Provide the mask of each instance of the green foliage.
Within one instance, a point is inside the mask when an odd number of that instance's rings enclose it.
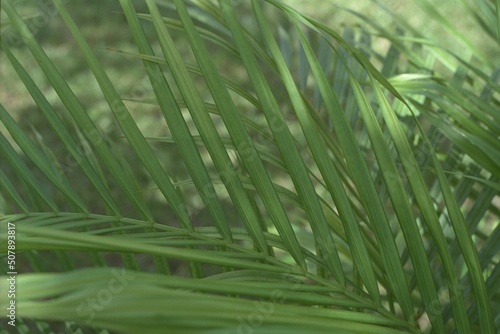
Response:
[[[499,267],[500,109],[499,60],[477,46],[426,0],[413,0],[461,46],[461,53],[443,46],[393,13],[393,28],[351,11],[366,24],[336,30],[276,0],[230,1],[191,0],[153,1],[136,6],[129,0],[120,0],[121,14],[128,24],[132,40],[137,51],[110,49],[114,62],[130,62],[133,73],[143,73],[132,94],[124,94],[121,80],[110,74],[90,41],[60,0],[54,0],[54,6],[43,3],[48,14],[62,18],[76,48],[71,52],[85,59],[105,107],[101,115],[89,111],[89,101],[77,95],[56,61],[45,52],[21,6],[12,1],[2,2],[7,21],[2,32],[2,58],[19,77],[7,79],[22,83],[36,105],[36,123],[19,117],[19,113],[0,104],[0,190],[0,253],[9,265],[0,282],[2,310],[15,301],[16,328],[4,311],[2,324],[8,331],[39,332],[208,333],[366,333],[426,332],[493,333],[500,327]],[[489,49],[498,51],[500,31],[498,1],[478,1],[473,5],[464,0],[462,5],[492,42]],[[21,60],[30,53],[44,76],[35,78]],[[47,98],[47,85],[59,101]],[[4,298],[10,290],[15,296]]]

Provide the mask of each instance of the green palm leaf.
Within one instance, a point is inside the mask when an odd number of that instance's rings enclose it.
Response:
[[[494,333],[498,328],[498,288],[500,137],[498,63],[428,1],[413,0],[434,21],[441,23],[446,34],[465,47],[463,55],[447,49],[394,13],[392,30],[357,12],[347,11],[367,23],[361,27],[349,26],[337,30],[277,0],[243,2],[198,0],[146,1],[145,5],[119,0],[134,49],[108,48],[113,60],[140,60],[136,69],[148,82],[139,97],[123,96],[119,83],[109,71],[83,29],[75,23],[70,6],[54,0],[55,7],[78,48],[72,51],[86,60],[100,101],[104,101],[113,132],[106,131],[92,110],[29,27],[30,16],[15,1],[2,2],[9,25],[2,25],[6,36],[18,36],[22,46],[7,38],[0,41],[7,65],[30,95],[43,123],[28,124],[9,101],[0,101],[0,227],[0,254],[9,264],[2,277],[0,306],[11,313],[1,319],[6,331],[162,333],[324,333],[469,332]],[[497,2],[479,1],[476,7],[462,1],[472,20],[498,44],[499,19]],[[44,78],[35,77],[26,62],[28,53],[33,57]],[[147,110],[155,110],[154,126],[143,126]],[[47,86],[57,94],[58,102],[46,95]],[[390,46],[381,52],[380,40]],[[53,137],[59,145],[48,144]]]

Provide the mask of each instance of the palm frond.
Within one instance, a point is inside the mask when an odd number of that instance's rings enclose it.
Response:
[[[198,0],[146,1],[143,7],[128,0],[119,0],[135,49],[107,48],[114,58],[135,60],[149,87],[139,97],[124,96],[62,1],[53,0],[58,12],[93,75],[101,100],[106,102],[115,132],[107,134],[60,69],[28,27],[28,18],[13,1],[2,2],[10,24],[1,29],[14,29],[24,45],[10,45],[8,38],[0,41],[6,60],[30,95],[45,124],[28,126],[7,103],[0,103],[0,120],[6,131],[0,134],[0,198],[1,254],[11,266],[0,283],[1,291],[10,291],[15,276],[15,312],[18,332],[69,330],[135,333],[216,333],[238,331],[258,333],[329,333],[333,330],[349,333],[435,332],[494,333],[498,328],[498,278],[500,159],[499,65],[426,0],[414,1],[431,19],[440,23],[447,34],[465,48],[462,54],[449,50],[396,15],[391,29],[357,12],[347,11],[367,23],[336,30],[277,0],[243,2]],[[474,5],[461,1],[479,27],[498,44],[499,26],[498,3],[479,1]],[[50,101],[19,55],[30,54],[36,61],[46,85],[57,94],[64,110]],[[139,122],[143,108],[153,108],[161,135],[149,133]],[[13,303],[2,297],[0,307],[6,308]],[[58,147],[49,144],[48,137],[57,139]],[[13,330],[8,316],[3,323]]]

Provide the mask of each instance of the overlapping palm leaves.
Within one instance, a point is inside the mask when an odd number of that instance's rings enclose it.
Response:
[[[7,132],[1,135],[2,228],[15,223],[17,264],[37,273],[17,275],[17,314],[19,321],[35,318],[38,328],[50,328],[54,321],[127,332],[219,333],[245,331],[255,333],[330,333],[334,330],[357,333],[419,332],[421,328],[443,333],[448,331],[494,333],[493,309],[498,309],[498,198],[500,167],[498,63],[463,39],[443,17],[433,14],[467,46],[470,60],[443,49],[399,20],[407,34],[390,32],[372,22],[374,30],[344,28],[343,34],[277,1],[147,1],[148,13],[137,13],[131,1],[119,1],[138,50],[115,55],[140,58],[152,88],[150,97],[130,99],[121,96],[62,4],[54,3],[96,80],[122,136],[106,137],[22,20],[13,3],[5,0],[3,8],[25,45],[17,49],[2,40],[1,49],[67,153],[77,164],[68,174],[42,139],[23,130],[11,111],[0,105],[0,119]],[[65,107],[64,115],[57,113],[14,54],[30,51]],[[140,129],[129,108],[133,105],[156,105],[169,135],[154,138]],[[499,25],[492,2],[480,1],[480,6],[469,9],[493,38]],[[188,179],[183,181],[163,164],[169,153],[154,144],[175,143]],[[190,213],[193,193],[200,198],[209,218],[210,226],[200,226]],[[86,179],[98,205],[86,202],[71,181],[76,176]],[[392,43],[386,55],[375,51],[376,34]],[[159,197],[168,209],[153,211],[150,200]],[[7,233],[2,233],[2,254],[7,257]],[[143,24],[153,25],[156,37],[147,36]],[[174,9],[175,17],[162,17],[163,7]],[[254,23],[241,24],[242,10]],[[232,208],[239,220],[230,219],[226,207]],[[419,1],[425,10],[434,14],[426,1]],[[109,254],[121,254],[121,258],[110,261]],[[189,44],[189,56],[179,52]],[[146,176],[147,183],[138,179],[138,172]],[[16,327],[25,332],[33,324]],[[380,72],[372,63],[381,62]],[[9,282],[2,280],[2,292]]]

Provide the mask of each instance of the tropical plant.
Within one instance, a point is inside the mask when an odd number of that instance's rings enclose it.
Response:
[[[138,51],[120,50],[114,57],[132,57],[141,61],[150,84],[135,96],[122,96],[60,0],[53,1],[99,86],[117,130],[108,134],[86,108],[87,102],[77,97],[56,64],[44,51],[12,1],[2,1],[10,34],[2,34],[2,57],[8,61],[32,97],[44,122],[27,127],[27,122],[0,104],[1,136],[1,254],[9,266],[0,280],[3,327],[10,332],[103,331],[134,333],[368,333],[425,332],[494,333],[499,327],[499,248],[500,106],[499,60],[471,42],[425,0],[414,0],[461,45],[460,53],[447,49],[395,15],[392,28],[354,12],[365,24],[336,30],[277,1],[147,0],[147,12],[139,14],[130,0],[119,0]],[[492,52],[497,52],[500,39],[499,1],[478,0],[473,4],[461,2],[490,39]],[[43,85],[49,84],[65,107],[57,110],[15,54],[29,50],[44,74]],[[149,107],[161,115],[162,136],[152,136],[138,126],[141,113]],[[205,214],[197,216],[193,209],[202,207]],[[2,78],[3,85],[16,78]]]

